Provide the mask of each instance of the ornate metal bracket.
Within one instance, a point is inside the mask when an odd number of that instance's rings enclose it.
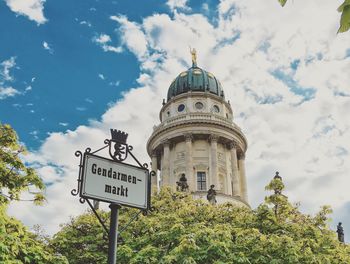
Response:
[[[148,169],[148,163],[141,164],[137,158],[132,154],[133,147],[125,142],[127,141],[128,134],[122,131],[114,129],[111,129],[111,139],[104,139],[104,146],[92,152],[89,147],[85,149],[84,154],[79,150],[75,152],[75,156],[79,158],[79,170],[77,182],[77,188],[71,189],[71,195],[76,196],[81,192],[82,176],[84,163],[83,161],[84,155],[88,153],[93,154],[99,152],[108,147],[108,151],[110,156],[114,161],[121,162],[128,158],[129,154],[140,167]],[[83,204],[87,201],[89,206],[99,221],[106,233],[109,234],[108,228],[106,227],[105,223],[102,219],[98,214],[89,199],[85,199],[80,196],[79,202]],[[123,227],[119,233],[123,232],[130,224],[132,222],[138,217],[140,213],[147,214],[147,210],[140,210],[129,222],[125,227]],[[156,175],[156,172],[152,171],[150,173],[151,177]]]

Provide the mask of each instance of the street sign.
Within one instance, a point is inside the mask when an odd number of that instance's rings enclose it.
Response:
[[[85,152],[83,160],[82,180],[81,197],[85,198],[89,198],[110,203],[114,203],[131,207],[142,209],[148,209],[149,207],[150,186],[148,169],[108,159]]]

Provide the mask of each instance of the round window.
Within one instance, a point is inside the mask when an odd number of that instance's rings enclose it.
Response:
[[[204,103],[198,102],[195,103],[195,108],[199,110],[203,109],[204,105],[202,104]]]
[[[213,106],[213,110],[215,113],[219,113],[220,112],[220,108],[216,105]]]
[[[184,104],[180,104],[178,107],[178,112],[182,112],[185,108],[185,105]]]

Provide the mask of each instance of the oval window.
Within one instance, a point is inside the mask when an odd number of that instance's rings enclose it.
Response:
[[[185,105],[184,104],[180,104],[178,107],[178,112],[182,112],[185,108]]]
[[[215,113],[219,113],[220,112],[220,108],[216,105],[213,106],[213,110]]]
[[[199,110],[203,109],[204,105],[202,104],[204,103],[198,102],[195,103],[195,108]]]

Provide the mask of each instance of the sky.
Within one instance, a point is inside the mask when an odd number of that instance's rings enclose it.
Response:
[[[283,9],[276,0],[243,0],[201,1],[179,0],[157,1],[119,1],[79,0],[75,1],[29,0],[0,0],[0,122],[12,125],[18,133],[20,140],[30,151],[23,159],[28,165],[36,168],[46,185],[47,204],[40,207],[24,202],[13,202],[8,210],[10,214],[20,219],[29,227],[39,223],[50,236],[59,230],[59,224],[67,222],[70,216],[76,216],[88,209],[69,193],[75,187],[79,160],[74,156],[74,152],[89,147],[96,149],[102,146],[105,138],[109,138],[109,128],[117,128],[129,133],[128,142],[134,146],[134,152],[142,162],[149,162],[145,147],[154,125],[159,124],[158,114],[170,84],[177,75],[191,66],[189,46],[196,48],[198,66],[211,72],[222,82],[226,97],[231,103],[235,115],[234,122],[241,127],[248,140],[246,159],[249,202],[255,209],[268,193],[263,189],[278,170],[286,186],[285,193],[293,203],[300,203],[300,209],[306,214],[315,214],[322,205],[329,205],[334,209],[330,226],[333,230],[339,221],[343,222],[347,241],[350,241],[350,97],[350,33],[336,34],[339,24],[340,15],[336,10],[342,1],[315,0],[305,1],[288,1]]]

